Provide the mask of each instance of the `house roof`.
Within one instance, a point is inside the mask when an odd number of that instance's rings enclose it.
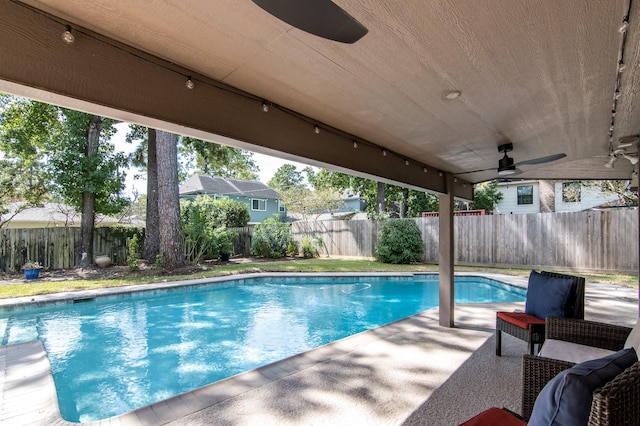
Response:
[[[255,198],[281,199],[281,197],[276,191],[264,184],[258,181],[250,181],[219,177],[214,177],[207,175],[200,174],[192,176],[180,185],[179,195],[214,194],[228,196],[243,196]]]
[[[43,227],[50,227],[63,226],[76,227],[80,225],[82,215],[76,211],[71,206],[61,203],[45,203],[39,206],[32,206],[19,210],[25,206],[25,202],[17,202],[8,206],[8,211],[5,215],[0,215],[0,221],[9,221],[9,227],[16,227],[26,225],[37,225]],[[138,226],[145,226],[144,221],[137,217],[129,217],[117,218],[96,214],[96,218],[95,222],[96,226],[107,226],[119,224]]]

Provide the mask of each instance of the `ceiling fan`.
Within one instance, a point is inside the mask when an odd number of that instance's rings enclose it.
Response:
[[[345,11],[330,0],[253,0],[254,3],[277,18],[299,29],[323,38],[350,44],[355,42],[368,33],[368,29]]]
[[[498,146],[498,152],[505,154],[499,161],[497,169],[493,168],[483,169],[458,173],[457,175],[487,171],[493,170],[497,170],[499,176],[517,175],[523,172],[516,167],[523,165],[534,165],[552,162],[567,156],[565,153],[560,153],[548,156],[536,158],[515,163],[513,158],[509,157],[507,153],[513,150],[513,143],[507,143]]]

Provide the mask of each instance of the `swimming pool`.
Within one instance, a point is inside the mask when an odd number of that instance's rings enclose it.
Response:
[[[73,303],[0,313],[0,343],[4,345],[38,339],[43,341],[50,359],[62,415],[68,421],[88,421],[110,417],[337,340],[429,309],[438,305],[438,276],[432,274],[397,277],[354,276],[263,278],[239,279],[223,284],[190,286],[177,289],[77,300]],[[456,277],[456,303],[506,301],[524,301],[525,290],[480,277]]]

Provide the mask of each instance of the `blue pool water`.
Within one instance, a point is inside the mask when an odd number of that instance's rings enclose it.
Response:
[[[348,336],[410,316],[438,305],[438,275],[417,275],[412,277],[349,277],[242,279],[228,283],[97,298],[88,302],[58,305],[0,313],[0,344],[5,345],[39,339],[43,341],[50,360],[62,415],[68,421],[88,421],[108,418],[323,345]],[[481,277],[455,277],[455,303],[524,301],[525,290]]]

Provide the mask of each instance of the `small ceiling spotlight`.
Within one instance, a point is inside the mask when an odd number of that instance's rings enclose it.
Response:
[[[444,175],[442,174],[444,173],[440,172],[437,174],[441,177]]]
[[[409,160],[405,160],[405,165],[407,166],[411,165],[410,164]]]
[[[454,183],[457,183],[458,181],[458,179],[456,178],[454,178]]]
[[[75,40],[75,36],[72,34],[70,25],[65,25],[65,30],[62,34],[62,40],[68,44],[72,44]]]
[[[625,19],[621,25],[618,30],[618,32],[622,34],[626,33],[629,27],[629,24],[627,19],[625,17]]]
[[[382,155],[386,157],[388,154],[386,150],[383,150],[382,153]]]
[[[358,143],[355,141],[353,141],[353,148],[356,149],[358,148]]]
[[[193,81],[191,76],[188,76],[187,80],[185,84],[186,88],[190,90],[194,89],[195,85]]]
[[[265,102],[262,103],[262,109],[264,113],[265,111],[265,113],[269,111],[269,105]]]
[[[456,90],[452,91],[451,91],[446,94],[445,97],[448,100],[453,100],[458,98],[461,96],[461,92]]]
[[[428,171],[427,167],[424,167],[423,170],[424,173],[427,173]]]
[[[314,132],[317,134],[321,133],[320,132],[320,128],[316,125],[314,129]]]

